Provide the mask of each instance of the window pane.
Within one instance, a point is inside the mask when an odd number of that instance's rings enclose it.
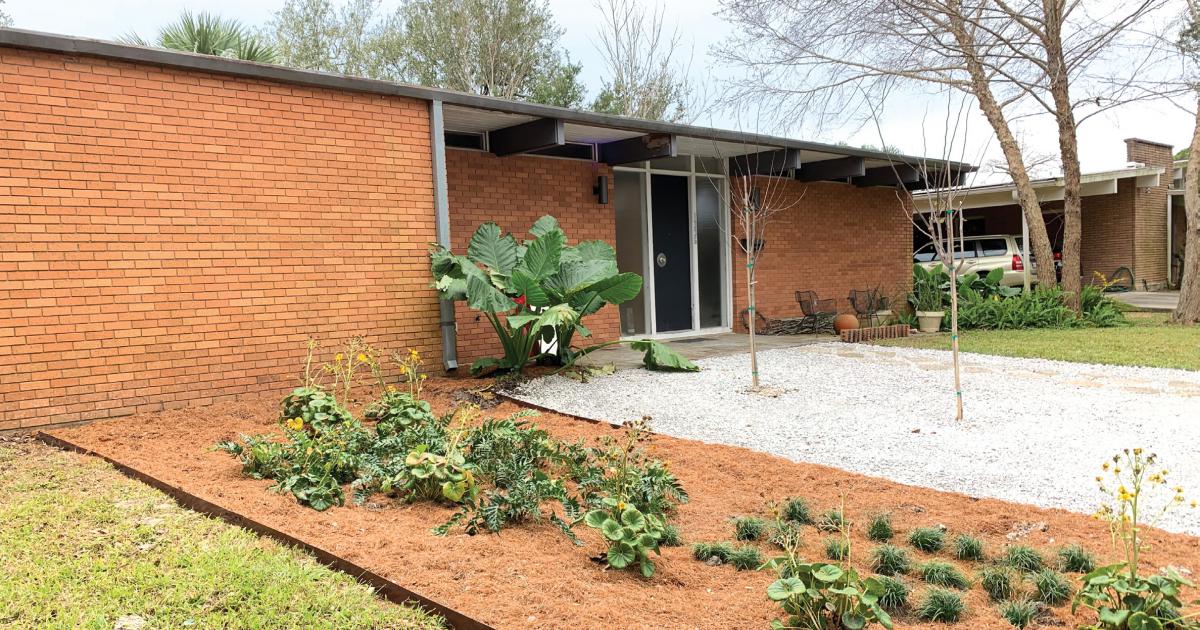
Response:
[[[932,262],[937,258],[936,252],[933,243],[927,244],[916,252],[913,257],[914,261],[919,263]]]
[[[660,170],[667,170],[689,172],[691,169],[691,158],[687,155],[679,155],[675,157],[668,157],[655,159],[650,161],[650,168]]]
[[[710,178],[696,177],[697,265],[699,296],[700,328],[723,326],[723,303],[722,288],[724,275],[721,215],[720,209],[723,196],[722,181]]]
[[[956,240],[954,244],[954,259],[957,260],[976,257],[975,242],[971,241],[965,243]]]
[[[982,256],[1002,256],[1008,253],[1007,243],[1005,239],[981,239],[979,245]]]
[[[645,275],[645,248],[644,233],[645,201],[644,174],[635,172],[614,171],[614,205],[616,217],[616,250],[619,271]],[[632,299],[618,306],[622,335],[646,334],[645,290]]]

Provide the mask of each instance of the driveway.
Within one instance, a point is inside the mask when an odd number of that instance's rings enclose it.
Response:
[[[748,357],[744,354],[705,359],[700,373],[673,374],[634,369],[582,383],[556,375],[527,383],[516,397],[552,409],[617,423],[649,414],[654,430],[679,437],[746,447],[799,461],[816,463],[930,488],[1091,513],[1100,498],[1094,481],[1102,463],[1124,448],[1141,447],[1159,454],[1160,462],[1170,470],[1170,485],[1183,485],[1193,499],[1200,496],[1200,373],[1167,369],[1120,367],[968,354],[962,355],[965,421],[954,421],[950,353],[943,351],[827,343],[759,353],[762,381],[775,395],[748,392]],[[1200,535],[1200,510],[1181,509],[1159,523],[1166,529]]]

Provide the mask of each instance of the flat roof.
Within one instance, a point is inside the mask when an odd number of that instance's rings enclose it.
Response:
[[[1133,166],[1127,168],[1081,174],[1081,196],[1093,196],[1105,194],[1113,194],[1117,192],[1117,182],[1122,179],[1137,178],[1141,186],[1157,186],[1166,169],[1162,167]],[[961,189],[954,192],[955,203],[961,203],[961,208],[966,209],[1017,204],[1016,187],[1014,183],[1003,183]],[[1061,177],[1036,179],[1031,182],[1037,193],[1039,202],[1062,200],[1066,181]],[[913,194],[914,203],[929,201],[932,208],[932,202],[945,194],[944,189],[918,192]]]
[[[849,157],[865,158],[867,167],[880,167],[898,163],[916,166],[929,163],[964,172],[976,170],[974,166],[967,163],[799,140],[777,136],[621,116],[472,94],[443,89],[329,73],[178,51],[129,45],[107,41],[19,29],[0,28],[0,46],[73,55],[81,55],[325,88],[405,97],[444,103],[446,129],[456,131],[488,131],[541,118],[555,118],[565,121],[567,142],[605,142],[655,133],[675,134],[679,139],[678,153],[725,157],[772,149],[793,149],[799,151],[802,163]]]

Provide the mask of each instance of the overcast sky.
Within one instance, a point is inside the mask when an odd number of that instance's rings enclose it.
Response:
[[[205,10],[241,20],[245,25],[262,25],[283,4],[283,0],[8,0],[2,7],[13,17],[15,27],[73,35],[110,39],[133,30],[150,37],[160,25],[175,18],[183,9]],[[1081,127],[1080,152],[1084,171],[1122,167],[1125,160],[1124,138],[1136,137],[1183,146],[1189,141],[1193,119],[1168,105],[1140,105],[1090,119]],[[720,89],[715,78],[731,71],[713,67],[706,51],[729,33],[729,28],[716,14],[719,0],[663,0],[668,21],[678,27],[688,48],[683,56],[691,59],[692,79],[707,84],[710,91]],[[562,43],[574,59],[584,65],[583,75],[593,94],[600,88],[602,64],[595,46],[595,29],[600,16],[588,0],[550,0],[550,5],[565,33]],[[883,135],[885,142],[911,153],[941,154],[941,146],[927,146],[920,123],[924,115],[936,120],[945,107],[943,98],[911,98],[902,103],[890,103],[883,115]],[[967,161],[981,163],[1001,157],[985,121],[977,115],[970,121],[968,147],[963,156]],[[1024,141],[1034,152],[1049,154],[1058,152],[1052,122],[1045,118],[1020,122],[1020,131]],[[873,128],[827,130],[817,134],[796,130],[788,135],[816,141],[880,144],[880,134]],[[708,115],[695,123],[738,129],[737,122],[719,114]],[[385,11],[395,6],[398,0],[381,0]]]

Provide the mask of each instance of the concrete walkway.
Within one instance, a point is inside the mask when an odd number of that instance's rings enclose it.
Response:
[[[1110,297],[1130,305],[1141,311],[1164,312],[1170,312],[1175,310],[1179,299],[1179,291],[1158,291],[1154,292],[1140,291],[1133,291],[1124,293],[1110,293]]]
[[[691,337],[659,340],[692,361],[696,361],[709,358],[748,352],[748,335],[730,332]],[[638,368],[642,366],[642,353],[631,351],[625,343],[597,351],[585,358],[582,363],[588,365],[602,365],[611,363],[618,369]],[[804,335],[756,335],[756,346],[761,351],[788,348],[837,340],[837,336],[829,334],[808,334]]]

